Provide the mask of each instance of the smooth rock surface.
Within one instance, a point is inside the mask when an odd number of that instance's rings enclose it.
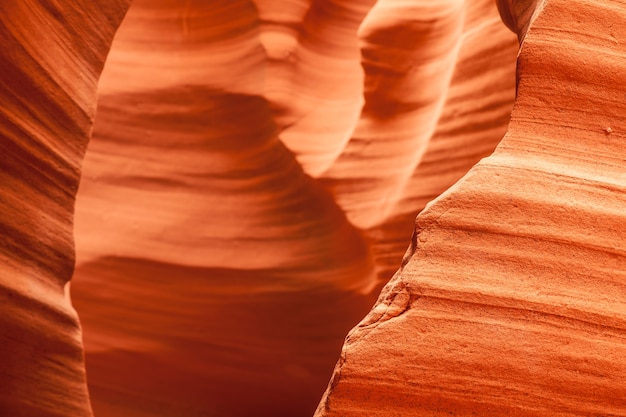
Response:
[[[376,275],[367,244],[324,189],[303,171],[297,160],[277,136],[277,128],[265,91],[266,53],[260,41],[257,12],[250,1],[211,2],[135,1],[119,29],[100,84],[98,114],[77,203],[77,267],[71,294],[84,326],[89,384],[95,413],[100,417],[112,416],[229,415],[311,415],[326,385],[345,334],[373,304]]]

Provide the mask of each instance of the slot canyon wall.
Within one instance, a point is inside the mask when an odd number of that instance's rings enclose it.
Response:
[[[492,1],[402,4],[367,1],[318,1],[289,9],[287,2],[211,1],[135,0],[115,37],[99,85],[98,111],[76,206],[77,263],[71,297],[83,323],[89,387],[96,416],[207,415],[312,416],[327,385],[347,332],[365,316],[385,283],[399,265],[411,235],[415,214],[430,200],[463,175],[480,158],[490,153],[504,134],[514,96],[515,36],[503,25]],[[423,173],[416,168],[430,159],[437,168]]]
[[[13,417],[54,416],[88,416],[92,414],[86,384],[82,342],[78,318],[68,299],[67,284],[72,276],[75,258],[73,232],[74,203],[80,177],[80,167],[89,139],[96,106],[97,81],[116,30],[131,1],[111,0],[105,6],[86,0],[0,2],[0,344],[0,415]]]
[[[31,0],[0,5],[0,223],[1,227],[0,416],[209,416],[626,415],[623,285],[626,181],[623,133],[625,4],[618,1],[564,1],[421,0],[143,0],[90,3],[77,0]]]
[[[626,171],[624,102],[626,98],[626,30],[626,3],[615,1],[587,1],[543,0],[534,4],[502,0],[498,4],[505,22],[518,33],[521,45],[518,61],[517,97],[506,136],[492,155],[480,161],[459,181],[431,203],[417,217],[413,239],[402,267],[384,289],[373,310],[348,336],[331,382],[315,416],[442,416],[446,415],[533,416],[626,416]]]

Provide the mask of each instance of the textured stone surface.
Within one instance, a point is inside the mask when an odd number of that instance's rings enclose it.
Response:
[[[59,1],[0,2],[0,343],[0,416],[91,416],[86,386],[80,330],[77,316],[69,301],[65,287],[72,275],[74,263],[73,219],[74,199],[79,180],[81,162],[88,142],[96,104],[97,81],[116,28],[128,5],[126,1],[109,1],[106,8],[89,1]]]
[[[86,160],[77,208],[78,263],[71,294],[84,326],[90,389],[97,416],[194,414],[311,416],[326,386],[346,333],[372,307],[381,285],[401,263],[416,213],[493,149],[504,133],[514,95],[515,38],[500,21],[495,5],[488,1],[452,2],[436,7],[426,1],[409,7],[391,2],[344,2],[284,3],[284,9],[271,2],[230,1],[217,9],[213,2],[135,1],[118,33],[102,77],[96,125]]]
[[[449,190],[429,204],[417,219],[413,240],[402,267],[385,288],[372,312],[350,333],[317,416],[511,415],[626,415],[626,307],[624,303],[626,259],[626,170],[622,105],[625,95],[622,70],[626,64],[625,29],[626,14],[623,2],[546,0],[535,5],[528,2],[498,2],[509,26],[516,29],[522,41],[518,64],[517,98],[508,132],[493,155],[483,160]]]
[[[0,416],[92,416],[136,417],[221,415],[234,416],[311,416],[324,392],[347,332],[369,311],[382,286],[399,266],[411,236],[415,215],[495,148],[505,131],[514,97],[515,36],[501,23],[493,1],[305,0],[134,0],[122,24],[129,1],[28,0],[0,5],[0,271]],[[74,236],[77,250],[71,302],[68,282],[74,271]],[[398,308],[414,298],[408,285]],[[523,28],[523,19],[510,17],[507,24]],[[90,395],[85,388],[84,346]],[[74,304],[85,332],[83,344]],[[74,203],[82,168],[74,225]]]

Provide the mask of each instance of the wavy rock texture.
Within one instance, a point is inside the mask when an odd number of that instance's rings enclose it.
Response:
[[[499,7],[507,24],[516,30],[522,45],[519,57],[517,99],[507,134],[493,155],[481,161],[463,179],[429,205],[417,218],[413,241],[403,267],[385,288],[373,310],[348,336],[333,377],[315,416],[516,415],[626,415],[626,286],[626,183],[623,104],[624,94],[622,70],[626,64],[626,14],[623,2],[546,0],[541,2],[501,1]]]
[[[317,177],[331,166],[349,140],[363,103],[363,72],[361,66],[357,29],[376,0],[321,0],[292,2],[308,8],[300,19],[294,20],[296,10],[290,1],[257,0],[261,22],[261,38],[268,53],[269,69],[267,95],[272,102],[277,121],[281,130],[280,138],[295,153],[305,172]],[[285,8],[292,13],[281,12]]]
[[[73,222],[74,200],[79,181],[80,165],[89,139],[96,103],[97,81],[116,28],[129,4],[125,1],[110,1],[105,9],[91,1],[67,1],[61,2],[28,1],[0,3],[0,227],[2,238],[0,242],[0,303],[2,310],[0,317],[0,416],[91,416],[86,384],[80,330],[77,316],[67,296],[66,285],[72,275],[74,264]]]
[[[257,12],[250,1],[180,3],[176,1],[135,1],[117,35],[102,78],[97,119],[77,209],[78,264],[71,295],[84,323],[89,379],[95,413],[99,416],[188,415],[312,415],[327,382],[344,336],[374,302],[369,292],[376,281],[368,246],[325,190],[308,177],[280,139],[265,92],[266,54],[260,42]]]
[[[479,160],[491,153],[505,132],[514,98],[514,76],[517,46],[512,35],[506,33],[491,0],[464,2],[462,28],[456,30],[459,38],[452,43],[456,46],[456,60],[450,83],[442,86],[443,105],[434,116],[437,123],[425,119],[423,112],[432,113],[432,106],[423,106],[434,94],[429,90],[414,89],[413,97],[424,91],[424,96],[415,98],[413,103],[404,104],[400,88],[394,89],[396,102],[384,101],[393,111],[380,119],[364,113],[360,122],[379,134],[367,140],[354,136],[338,161],[321,179],[331,191],[351,222],[364,229],[369,239],[380,279],[386,283],[398,268],[398,261],[406,250],[408,237],[413,228],[416,214],[430,201],[461,178]],[[394,40],[407,38],[406,33],[417,33],[432,22],[440,26],[442,22],[432,17],[449,15],[437,13],[430,2],[390,2],[378,4],[381,15],[370,15],[371,27],[379,25],[388,44],[380,48],[395,50]],[[425,47],[425,56],[429,58],[439,39],[428,34],[430,42],[417,45],[419,50],[412,52],[415,62],[405,58],[406,65],[412,66],[425,61],[418,52]],[[397,78],[399,86],[409,90],[425,75],[417,71]],[[401,26],[390,33],[390,22],[394,20],[394,12],[397,20],[406,19],[406,15],[425,16],[422,20],[414,19],[414,26]],[[402,148],[408,139],[416,148],[416,154],[407,158],[408,152]],[[388,76],[382,91],[392,90],[394,76]],[[443,42],[451,42],[447,32],[439,33]],[[384,112],[386,107],[380,105],[378,112]],[[384,67],[386,61],[380,61],[378,67]],[[405,129],[410,129],[412,136],[407,135]],[[428,75],[428,68],[420,68]],[[376,171],[371,166],[381,166]]]
[[[97,119],[86,160],[76,210],[77,265],[71,295],[84,327],[88,377],[94,412],[98,417],[196,415],[311,416],[323,393],[347,331],[361,319],[374,302],[381,285],[398,266],[409,239],[415,213],[492,151],[504,133],[514,96],[515,38],[502,24],[491,1],[447,2],[436,8],[429,2],[378,2],[341,1],[288,2],[135,0],[116,36],[101,79]],[[362,192],[369,182],[372,192]]]
[[[135,0],[113,40],[129,2],[112,0],[96,5],[76,0],[50,1],[32,0],[0,5],[0,135],[2,258],[0,340],[0,416],[90,416],[79,324],[69,298],[69,280],[73,270],[73,211],[82,161],[92,128],[98,78],[111,47],[100,82],[96,118],[76,205],[76,266],[71,292],[83,326],[90,396],[96,416],[311,416],[327,384],[346,332],[369,310],[381,286],[397,268],[408,241],[415,214],[492,151],[504,133],[514,96],[515,37],[500,23],[494,3],[486,0],[448,1],[324,0],[302,1]]]

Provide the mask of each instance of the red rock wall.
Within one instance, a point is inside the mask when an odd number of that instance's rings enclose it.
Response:
[[[91,416],[85,376],[81,335],[77,316],[67,296],[66,286],[72,275],[74,263],[73,218],[75,196],[79,181],[81,163],[89,138],[96,106],[97,81],[116,28],[128,6],[126,1],[109,1],[106,7],[88,1],[69,0],[61,2],[25,1],[0,3],[0,331],[0,415],[14,417],[51,416]]]
[[[84,326],[89,384],[95,412],[99,417],[187,414],[311,416],[326,386],[346,333],[372,307],[381,285],[398,266],[411,233],[411,221],[424,204],[463,175],[477,160],[491,152],[504,133],[513,98],[516,39],[500,22],[495,5],[487,1],[455,2],[435,7],[429,2],[402,3],[374,2],[322,1],[279,9],[275,3],[240,1],[224,3],[135,0],[119,30],[102,77],[95,130],[85,163],[77,207],[77,269],[71,292]],[[444,174],[419,170],[421,159],[433,161]]]
[[[386,287],[369,315],[348,335],[336,371],[315,416],[515,415],[532,416],[561,415],[626,415],[626,307],[624,303],[626,255],[626,180],[623,133],[626,127],[620,108],[624,98],[625,14],[622,2],[579,2],[547,0],[534,5],[527,2],[498,2],[504,17],[522,41],[518,63],[517,98],[508,132],[492,156],[482,160],[462,179],[426,207],[417,218],[413,240],[404,265]]]
[[[98,416],[181,415],[311,415],[326,385],[345,334],[374,302],[370,292],[376,280],[367,244],[324,189],[305,173],[287,147],[282,143],[266,92],[267,55],[261,43],[258,12],[250,1],[224,2],[200,1],[184,5],[177,1],[135,1],[116,37],[102,78],[94,137],[85,162],[77,212],[78,263],[71,295],[84,323],[87,366],[94,409]]]
[[[0,6],[0,72],[0,169],[3,277],[0,286],[4,310],[0,324],[0,416],[91,416],[106,417],[196,415],[311,416],[327,384],[346,333],[367,313],[383,285],[398,267],[411,236],[415,215],[493,150],[506,130],[514,95],[515,37],[504,27],[491,0],[440,1],[344,0],[284,1],[135,0],[114,38],[128,2],[109,0],[96,6],[72,0],[28,2]],[[84,330],[84,345],[67,283],[74,271],[73,233],[76,240],[76,267],[70,293]],[[82,162],[82,175],[74,225],[73,211]],[[96,87],[104,59],[93,132]],[[86,356],[90,400],[85,385],[83,346]],[[515,29],[523,19],[511,18],[506,22]]]

